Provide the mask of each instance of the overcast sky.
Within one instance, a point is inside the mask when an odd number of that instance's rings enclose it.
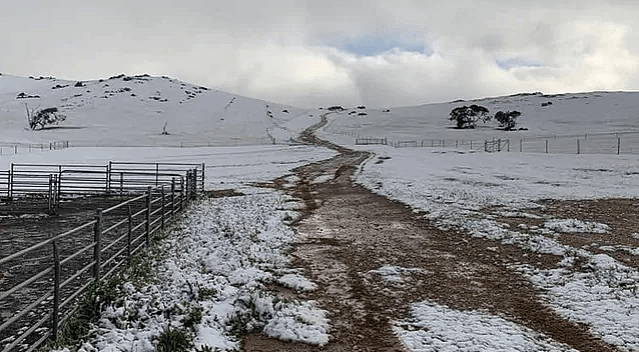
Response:
[[[639,1],[552,1],[546,0],[518,1],[334,0],[126,0],[36,0],[32,1],[4,1],[0,13],[0,72],[24,76],[48,75],[75,80],[105,78],[119,73],[164,75],[246,96],[304,107],[364,104],[371,107],[400,106],[537,91],[552,93],[600,90],[639,90]]]

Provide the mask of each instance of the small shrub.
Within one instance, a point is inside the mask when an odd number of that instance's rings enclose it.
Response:
[[[202,313],[203,309],[200,307],[195,307],[189,311],[188,315],[184,318],[182,322],[184,327],[195,331],[195,327],[201,322],[202,318]]]
[[[78,81],[74,86],[75,87],[83,87],[85,86],[83,82],[82,81]]]
[[[344,111],[345,109],[341,106],[332,106],[327,109],[330,111]]]
[[[198,287],[198,293],[199,299],[204,300],[210,297],[212,297],[216,296],[218,292],[216,289],[212,288],[210,288]]]
[[[366,109],[366,107],[364,106],[357,106],[357,109]]]
[[[121,284],[122,280],[118,277],[114,277],[105,282],[100,281],[96,281],[87,287],[84,297],[78,305],[78,309],[74,315],[63,323],[60,329],[55,345],[62,346],[73,346],[88,336],[92,323],[99,319],[100,313],[104,306],[114,304],[120,297],[120,292],[117,287]]]
[[[157,352],[187,352],[191,349],[193,345],[187,333],[182,330],[178,329],[174,329],[168,328],[160,335],[156,349]]]

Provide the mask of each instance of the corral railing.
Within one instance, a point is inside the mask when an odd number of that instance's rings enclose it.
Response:
[[[93,282],[111,277],[130,261],[133,255],[146,245],[154,232],[165,228],[167,222],[177,215],[190,199],[194,198],[198,190],[196,173],[189,170],[183,186],[174,182],[169,186],[148,187],[143,194],[122,202],[107,209],[97,211],[93,220],[23,249],[15,248],[15,252],[0,259],[0,311],[2,318],[0,325],[0,346],[2,352],[33,351],[49,339],[55,339],[62,324],[70,318],[75,311],[74,302]]]
[[[55,194],[57,202],[66,196],[105,194],[126,194],[143,192],[149,184],[155,187],[163,185],[169,187],[174,178],[183,183],[188,170],[193,170],[196,180],[195,185],[199,191],[204,189],[205,164],[167,163],[110,162],[106,165],[91,165],[65,164],[61,165],[45,164],[12,164],[9,171],[0,171],[0,196],[10,199],[22,197],[31,197],[40,195]]]

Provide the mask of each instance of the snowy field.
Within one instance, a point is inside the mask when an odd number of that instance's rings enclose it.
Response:
[[[575,219],[545,219],[543,227],[529,232],[511,228],[495,220],[495,216],[479,211],[489,207],[500,207],[502,217],[534,217],[528,210],[540,207],[535,201],[542,199],[590,199],[614,197],[639,197],[639,158],[635,156],[563,155],[495,153],[472,153],[443,149],[397,149],[389,147],[368,148],[376,153],[359,171],[355,180],[377,193],[401,201],[425,213],[424,217],[435,222],[441,228],[459,229],[470,236],[482,237],[517,245],[529,251],[563,256],[562,268],[549,270],[514,265],[513,269],[522,273],[543,292],[544,299],[567,320],[588,324],[595,335],[623,350],[639,351],[639,298],[637,294],[639,272],[604,254],[594,254],[582,248],[573,248],[553,240],[553,234],[574,232],[605,233],[609,227],[605,224],[585,222]],[[540,342],[530,337],[532,332],[497,317],[480,312],[459,312],[428,302],[416,302],[412,309],[411,326],[426,327],[425,331],[405,328],[406,322],[398,322],[395,331],[410,349],[416,351],[434,351],[445,347],[453,351],[477,351],[475,346],[487,343],[487,350],[569,350],[564,347],[552,345],[534,345]],[[569,270],[577,258],[583,259],[592,270],[588,273]],[[443,327],[458,326],[459,333]]]
[[[275,178],[288,174],[291,169],[312,162],[329,158],[336,154],[330,149],[307,146],[270,145],[257,145],[255,146],[183,148],[141,147],[130,148],[97,147],[72,148],[61,150],[10,155],[0,155],[0,170],[8,170],[11,163],[81,164],[100,165],[107,165],[109,161],[134,162],[182,163],[206,164],[205,189],[227,189],[231,188],[239,190],[252,183],[269,181]]]
[[[97,336],[83,345],[81,351],[153,351],[158,337],[164,330],[183,327],[189,312],[200,311],[203,318],[193,331],[197,348],[232,350],[239,347],[235,333],[254,327],[273,337],[322,345],[328,342],[331,327],[326,313],[309,302],[281,299],[264,288],[273,282],[301,292],[318,288],[288,265],[288,254],[296,236],[288,224],[298,217],[302,204],[271,189],[254,188],[254,184],[290,174],[293,168],[335,155],[332,150],[296,145],[297,133],[317,122],[324,110],[300,109],[228,94],[164,77],[126,76],[77,83],[50,78],[23,78],[4,75],[0,77],[0,144],[35,143],[66,139],[75,147],[63,150],[0,156],[0,170],[7,170],[11,163],[105,164],[111,161],[206,163],[206,189],[236,189],[244,196],[199,200],[170,233],[155,263],[159,281],[143,285],[127,284],[122,306],[108,308],[93,331]],[[594,199],[612,197],[639,197],[639,159],[635,156],[488,153],[446,149],[401,149],[367,146],[374,154],[358,171],[354,179],[372,191],[407,204],[442,228],[461,230],[465,234],[516,245],[529,251],[563,256],[562,267],[550,271],[522,265],[512,265],[542,291],[546,302],[567,320],[588,324],[593,334],[625,351],[639,351],[639,300],[637,294],[639,272],[607,256],[560,244],[552,235],[571,232],[606,233],[609,225],[572,219],[544,218],[543,226],[527,231],[506,226],[481,209],[498,206],[503,217],[535,217],[529,212],[539,199]],[[328,115],[328,124],[317,136],[351,147],[357,135],[394,139],[482,139],[637,130],[638,93],[602,92],[549,96],[532,94],[460,102],[385,109],[350,109]],[[477,351],[528,350],[563,351],[572,350],[524,327],[483,312],[461,312],[429,302],[415,302],[407,319],[395,323],[394,331],[411,351]],[[472,131],[453,130],[447,116],[453,107],[474,104],[484,105],[491,110],[521,110],[520,124],[529,130],[506,133],[489,124]],[[39,131],[26,131],[25,106],[29,108],[58,106],[68,119],[58,127]],[[401,279],[402,268],[382,267],[377,271],[392,280]],[[586,262],[592,270],[583,273],[572,270],[576,261]],[[174,148],[191,144],[217,146],[202,148]],[[631,253],[639,253],[639,248],[628,248]],[[166,123],[167,136],[161,134]]]

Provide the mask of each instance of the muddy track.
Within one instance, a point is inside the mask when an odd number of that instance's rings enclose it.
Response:
[[[411,303],[427,300],[461,310],[484,310],[545,334],[580,351],[614,351],[618,350],[590,334],[587,327],[566,321],[541,302],[538,293],[526,278],[508,268],[509,264],[519,263],[544,268],[555,268],[561,257],[529,253],[517,247],[483,239],[473,238],[455,231],[442,231],[403,204],[386,199],[352,183],[351,176],[357,166],[369,157],[368,153],[349,150],[319,139],[312,134],[322,123],[308,129],[301,137],[306,142],[335,149],[339,154],[331,159],[294,169],[297,180],[294,188],[282,188],[283,179],[274,181],[271,185],[304,201],[306,205],[304,217],[295,225],[299,235],[291,265],[304,269],[305,274],[320,287],[312,292],[295,294],[298,299],[314,300],[319,307],[329,312],[331,340],[323,347],[278,341],[257,333],[246,336],[242,344],[245,351],[407,351],[392,331],[393,322],[407,319]],[[372,271],[385,265],[420,269],[404,275],[404,280],[388,281]],[[326,180],[326,175],[333,175],[329,182],[314,182],[319,176]]]

